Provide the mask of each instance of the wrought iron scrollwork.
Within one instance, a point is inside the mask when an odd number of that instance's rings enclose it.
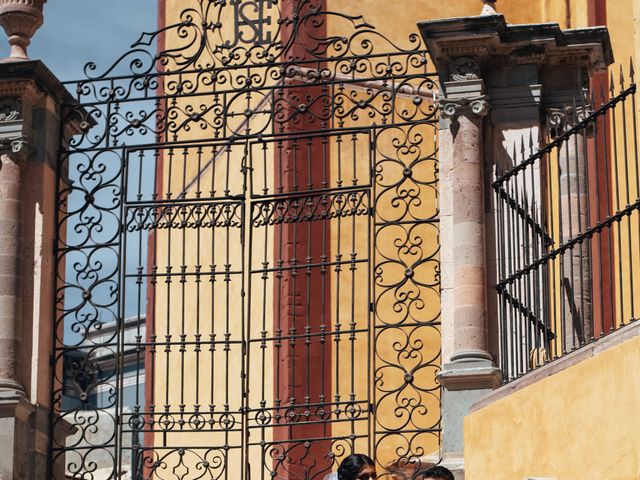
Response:
[[[119,477],[126,469],[133,479],[274,478],[323,480],[352,451],[368,452],[378,461],[381,478],[411,478],[410,469],[439,449],[439,390],[434,378],[440,363],[437,122],[437,83],[418,35],[410,34],[401,46],[359,16],[329,10],[324,0],[193,0],[157,31],[144,34],[107,69],[88,63],[85,78],[68,84],[77,99],[63,110],[78,133],[64,145],[58,168],[58,227],[56,328],[52,462],[64,464],[69,477],[90,480]]]

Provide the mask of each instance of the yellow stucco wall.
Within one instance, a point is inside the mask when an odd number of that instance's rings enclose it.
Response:
[[[640,480],[640,410],[640,337],[636,337],[517,392],[467,416],[465,420],[465,466],[468,480],[523,480],[530,477],[541,477],[560,480],[595,479],[618,480]]]
[[[194,340],[198,322],[205,337],[213,329],[219,336],[228,331],[232,340],[241,340],[243,320],[251,329],[254,337],[263,329],[273,333],[274,281],[272,275],[264,286],[256,282],[248,306],[254,306],[251,314],[243,313],[239,278],[230,282],[230,293],[220,280],[212,291],[205,274],[199,287],[191,276],[184,287],[178,282],[157,286],[155,328],[159,335],[171,334],[174,339],[185,334],[187,342]],[[344,399],[353,390],[358,400],[386,397],[386,402],[377,417],[389,428],[401,427],[406,418],[395,415],[395,396],[374,390],[373,363],[398,362],[397,346],[411,337],[413,343],[422,345],[420,358],[404,358],[402,367],[412,371],[422,360],[437,359],[440,342],[439,330],[431,325],[384,330],[375,361],[368,344],[374,341],[374,328],[365,334],[358,334],[354,342],[343,341],[332,348],[333,372],[343,372],[332,385],[331,399],[340,391]],[[213,354],[197,354],[190,348],[185,354],[185,369],[180,366],[181,355],[174,350],[170,356],[158,355],[155,361],[155,403],[171,405],[200,403],[207,406],[210,396],[217,407],[228,403],[230,412],[238,412],[242,404],[239,366],[243,360],[237,348],[232,348],[228,356],[221,347]],[[159,231],[156,238],[158,265],[187,265],[190,272],[196,265],[227,264],[225,249],[221,247],[212,255],[211,243],[223,245],[228,238],[220,228],[214,241],[210,232],[203,230],[199,236],[193,231]],[[350,321],[351,303],[356,328],[365,328],[374,321],[369,312],[368,284],[372,283],[372,272],[360,268],[353,278],[346,268],[340,276],[340,295],[337,290],[337,273],[331,276],[331,312],[341,312],[344,329]],[[407,9],[405,27],[397,29],[398,19],[387,15],[382,1],[364,13],[359,5],[330,0],[328,9],[354,15],[365,14],[365,19],[401,47],[410,48],[409,34],[415,30],[416,9]],[[360,183],[367,183],[370,165],[369,134],[360,134],[355,150],[348,134],[340,145],[333,139],[329,142],[332,181],[351,182],[351,165],[343,159],[359,158],[356,175]],[[426,412],[416,411],[413,418],[416,428],[432,429],[439,422],[439,398],[434,366],[416,370],[414,384],[402,394],[415,403],[422,397]],[[252,356],[249,366],[250,390],[248,404],[255,409],[263,399],[269,408],[273,402],[273,366],[268,361],[262,366],[258,344],[249,347]],[[191,149],[184,158],[181,149],[176,149],[177,160],[170,165],[165,152],[163,191],[181,192],[198,172],[197,149]],[[366,233],[370,218],[363,216],[356,219],[355,235],[347,221],[338,238],[337,219],[331,223],[331,250],[336,253],[338,241],[344,256],[353,249],[363,256],[371,254]],[[195,446],[240,445],[241,441],[236,432],[228,439],[222,431],[208,433],[156,435],[153,440],[156,447],[171,447],[186,443]],[[239,147],[232,150],[228,168],[225,155],[220,158],[216,178],[212,183],[211,168],[200,175],[200,184],[213,186],[219,193],[225,189],[225,170],[229,169],[231,176],[229,187],[234,194],[241,191],[241,164],[243,150]],[[349,421],[332,425],[332,436],[363,435],[355,443],[355,451],[367,452],[373,440],[371,429],[376,427],[365,419],[352,426]],[[262,228],[252,231],[256,241],[252,259],[244,258],[254,268],[260,268],[261,260],[273,260],[273,231]],[[377,446],[378,460],[383,464],[394,463],[403,435],[385,435]],[[415,314],[425,321],[438,319],[439,305],[437,291],[426,289],[422,294],[426,306]],[[387,130],[377,140],[375,156],[399,156],[395,142],[398,130]],[[412,134],[423,136],[422,154],[433,153],[437,140],[434,125],[423,125],[413,129]],[[416,271],[414,279],[427,285],[436,284],[437,264],[429,261]],[[197,0],[167,0],[167,24],[176,23],[181,10],[188,4],[195,5]],[[419,232],[425,239],[424,252],[437,252],[437,229],[426,224]],[[378,315],[386,321],[402,317],[388,297],[378,303]],[[423,162],[412,174],[421,181],[432,181],[437,172],[433,162]],[[386,368],[383,373],[385,385],[402,385],[405,372],[402,368]],[[330,35],[350,34],[351,23],[332,17],[327,26]],[[420,434],[420,446],[425,453],[437,452],[439,438],[431,433]],[[232,265],[239,266],[244,254],[235,231],[231,239],[230,257]],[[433,188],[423,200],[419,214],[435,215],[436,193]],[[241,463],[238,449],[229,452],[227,470],[230,477],[238,476]],[[250,447],[252,471],[265,470],[259,447]],[[368,127],[372,120],[365,114],[356,119],[346,118],[344,128]],[[346,86],[343,98],[367,98],[366,88]],[[196,128],[180,132],[179,140],[202,140],[203,131]],[[412,98],[399,96],[395,109],[412,110]],[[394,210],[388,194],[387,200],[378,204],[380,216]],[[167,33],[167,47],[185,43],[174,33]],[[195,99],[188,97],[177,99],[177,106],[185,110]],[[392,256],[394,231],[390,233],[384,253]],[[342,177],[338,179],[338,147],[344,162]],[[267,186],[273,187],[273,165],[267,167]],[[271,429],[267,428],[259,434],[268,442],[272,439]],[[195,103],[211,102],[214,96],[202,96]],[[191,457],[182,461],[192,467],[198,459]],[[267,304],[265,320],[260,315],[262,303]],[[178,77],[196,82],[193,73]],[[380,50],[395,48],[380,41]],[[195,187],[193,183],[186,196],[193,198]],[[416,389],[434,391],[428,397]],[[267,360],[272,358],[273,350],[271,346],[267,351]],[[266,233],[266,255],[261,237]],[[261,390],[263,380],[267,387],[262,398]],[[351,377],[355,377],[355,387],[350,387]],[[198,365],[202,374],[194,377]],[[355,362],[350,361],[353,345]],[[266,156],[275,158],[271,148]],[[218,368],[219,375],[208,374]],[[213,316],[215,327],[208,326]],[[407,154],[406,163],[414,160]],[[403,270],[391,274],[405,275]],[[226,306],[227,294],[232,301]],[[365,77],[371,72],[358,72]]]
[[[422,20],[479,14],[481,7],[479,0],[458,0],[447,2],[437,2],[422,0],[399,0],[390,15],[389,0],[364,0],[364,3],[342,0],[328,0],[328,9],[355,15],[364,15],[366,21],[388,36],[400,46],[406,46],[408,34],[415,31],[415,22]],[[189,280],[184,295],[179,283],[160,287],[157,299],[156,332],[164,335],[168,318],[172,318],[169,332],[175,339],[186,332],[191,341],[197,320],[208,322],[213,314],[219,323],[228,315],[233,319],[240,318],[243,304],[240,294],[242,284],[238,281],[231,282],[229,295],[232,300],[229,306],[214,302],[214,294],[202,286],[200,294],[193,280]],[[212,381],[204,375],[197,380],[189,373],[195,372],[197,362],[203,372],[209,372],[213,362],[208,356],[190,352],[185,359],[185,376],[163,356],[157,356],[155,366],[158,372],[171,371],[169,389],[162,374],[156,377],[156,403],[162,404],[167,390],[166,402],[173,405],[180,403],[180,391],[174,387],[181,384],[185,386],[185,403],[194,404],[197,391],[202,399],[208,397]],[[572,27],[586,26],[586,0],[570,0],[571,10],[567,16],[566,2],[554,0],[529,1],[524,9],[522,2],[513,0],[500,0],[497,6],[510,23],[558,22],[564,28],[570,18]],[[184,262],[191,267],[197,264],[207,265],[211,262],[221,265],[225,263],[225,256],[220,249],[214,258],[203,249],[199,257],[193,246],[199,242],[206,246],[212,241],[210,232],[203,232],[200,240],[190,231],[183,240],[180,232],[175,231],[171,235],[173,250],[168,252],[169,234],[160,232],[157,239],[157,252],[162,264],[180,265]],[[232,367],[241,364],[242,357],[237,349],[228,356],[221,350],[215,353],[214,358],[217,368],[233,370],[228,380],[221,376],[216,376],[213,387],[215,404],[222,405],[228,401],[231,411],[238,411],[241,406],[240,372]],[[640,0],[615,0],[615,4],[624,2],[624,9],[609,8],[610,22],[619,22],[621,26],[611,27],[617,59],[633,53],[633,45],[628,39],[633,37],[631,17],[622,12],[632,8],[631,2],[640,6]],[[360,336],[354,344],[357,362],[354,366],[359,383],[355,388],[359,394],[370,387],[372,373],[367,362],[374,362],[372,357],[367,358],[367,344]],[[266,371],[252,374],[249,404],[254,406],[258,403],[262,378],[267,379],[265,396],[268,400],[273,394],[273,371],[268,365]],[[365,272],[360,271],[355,282],[357,295],[355,315],[363,324],[369,320]],[[352,301],[350,277],[345,274],[339,297],[333,282],[331,298],[338,308],[347,310]],[[383,464],[393,462],[397,447],[403,439],[389,436],[388,444],[377,444],[379,459]],[[439,348],[439,333],[427,327],[413,339],[423,342],[426,351],[437,352]],[[440,301],[436,292],[424,290],[423,294],[427,308],[422,314],[424,318],[437,318]],[[189,3],[198,3],[194,0],[167,0],[167,20],[169,24],[177,21],[179,12]],[[514,418],[529,419],[527,415],[522,416],[519,403],[510,402],[512,410],[498,411],[503,427],[512,424]],[[231,156],[232,173],[231,190],[241,190],[239,171],[242,151],[236,149]],[[430,414],[419,419],[418,428],[432,428],[435,414],[437,420],[439,399],[437,393],[431,397],[432,404],[428,405]],[[203,445],[219,445],[226,441],[223,433],[189,437],[188,443]],[[399,329],[387,339],[387,352],[381,342],[379,355],[391,358],[394,354],[394,340],[399,340],[406,333]],[[426,455],[438,449],[437,437],[425,435],[418,440]],[[218,332],[228,331],[235,340],[241,339],[241,323],[233,320],[228,327],[220,324]],[[258,246],[251,266],[258,267],[263,255],[272,260],[272,240],[268,239],[267,253]],[[238,245],[239,239],[233,236],[231,252],[233,265],[241,264],[244,255]],[[435,386],[433,369],[424,369],[419,380],[422,388]],[[394,408],[390,405],[378,411],[378,418],[386,423],[394,420]],[[519,445],[510,429],[505,427],[499,440],[508,445]],[[231,476],[235,474],[241,462],[239,450],[229,455]],[[273,302],[273,283],[270,279],[262,294],[267,305]],[[191,151],[185,177],[192,178],[196,173],[194,152]],[[249,320],[253,333],[260,331],[262,319],[254,312]],[[428,249],[437,249],[437,231],[424,232],[428,240]],[[393,314],[393,306],[380,302],[378,306],[381,316],[388,317]],[[547,401],[543,394],[528,400],[528,408],[537,411],[540,401]],[[433,283],[435,270],[432,264],[421,273],[427,283]],[[351,428],[347,423],[334,426],[333,435],[348,434]],[[169,446],[187,442],[185,435],[177,434],[165,444]],[[182,176],[174,173],[171,190],[180,192]],[[216,299],[225,298],[226,292],[222,281],[216,285]],[[434,132],[425,127],[422,132],[428,143],[436,141]],[[502,465],[498,462],[484,462],[476,448],[469,448],[469,454],[481,460],[477,464],[491,463]],[[336,172],[336,144],[331,143],[332,173]],[[366,434],[373,426],[364,422],[356,428],[356,433]],[[491,478],[520,478],[514,476],[492,477],[479,473],[468,478],[483,480]],[[328,24],[329,34],[340,34],[340,22]],[[340,347],[342,361],[348,357],[350,347],[346,341]],[[383,140],[378,144],[381,152],[392,147],[392,139]],[[195,140],[199,137],[197,133],[182,133],[181,140]],[[368,145],[360,144],[356,154],[366,158]],[[346,375],[339,386],[342,393],[349,390],[348,379]],[[253,291],[254,305],[263,304],[260,292]],[[424,203],[427,209],[436,209],[434,196]],[[361,236],[355,248],[359,251],[367,251]],[[207,172],[201,179],[203,184],[211,184],[211,173]],[[527,430],[523,437],[544,438],[535,432]],[[361,218],[357,222],[358,230],[366,228],[368,223]],[[166,45],[179,44],[179,39],[168,36]],[[337,230],[332,230],[332,250],[337,244]],[[218,190],[224,189],[221,176],[214,182]],[[485,424],[490,424],[493,412],[480,419]],[[364,120],[347,122],[349,127],[359,126]],[[343,233],[342,242],[351,243],[351,236]],[[522,456],[520,465],[535,464]],[[164,440],[158,434],[154,441],[158,447]],[[273,170],[268,169],[268,184],[272,183]],[[218,233],[217,242],[225,242],[224,234]],[[181,106],[187,106],[192,99],[178,101]],[[173,298],[170,308],[167,307],[167,298],[171,294]],[[567,441],[567,435],[558,435],[558,441]],[[259,358],[256,351],[251,354],[254,363]],[[264,440],[270,441],[270,433],[267,428]],[[396,380],[401,382],[402,372],[397,371]],[[240,444],[240,438],[233,437],[231,443]],[[179,323],[184,311],[185,328]],[[248,368],[259,369],[259,364],[253,363]],[[496,458],[501,458],[500,448],[496,448]],[[559,431],[565,431],[559,423],[555,428]],[[229,399],[225,399],[228,388],[231,387]],[[351,153],[348,146],[343,146],[345,153]],[[208,327],[201,327],[203,333],[208,334]],[[367,441],[359,442],[364,451]],[[477,445],[483,446],[481,433]],[[272,324],[272,318],[266,318],[267,325]],[[514,461],[520,458],[516,455],[510,455]],[[551,392],[557,387],[549,387],[546,391]],[[594,411],[589,411],[588,418],[594,415]],[[408,361],[406,366],[409,370],[412,366]],[[474,415],[469,421],[478,421]],[[270,315],[273,308],[266,308]],[[179,358],[174,352],[171,358]],[[336,358],[334,349],[334,371]],[[199,302],[194,301],[199,294]],[[351,366],[343,366],[347,371]]]

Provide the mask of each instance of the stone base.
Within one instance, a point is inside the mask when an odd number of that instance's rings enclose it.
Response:
[[[478,351],[459,352],[451,358],[451,363],[444,365],[443,369],[438,375],[438,379],[441,385],[450,391],[463,390],[483,390],[488,389],[492,390],[498,388],[501,384],[502,378],[501,371],[493,363],[491,356],[484,352]]]
[[[493,365],[491,356],[485,352],[477,351],[464,351],[452,356],[451,363],[445,364],[443,369],[438,375],[439,381],[443,387],[442,394],[442,439],[443,459],[459,470],[459,478],[464,478],[464,465],[463,461],[464,443],[464,419],[474,404],[490,393],[501,384],[501,371]],[[445,467],[449,468],[446,464],[442,463]]]
[[[1,390],[0,395],[0,446],[0,479],[47,479],[48,422],[48,412],[31,404],[20,393],[9,390]]]
[[[469,413],[471,408],[474,404],[493,391],[492,389],[469,390],[451,390],[443,389],[442,394],[442,448],[445,455],[461,456],[464,451],[464,417]]]

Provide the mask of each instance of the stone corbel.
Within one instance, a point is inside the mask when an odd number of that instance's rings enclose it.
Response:
[[[470,112],[479,117],[483,117],[487,115],[490,109],[489,98],[487,95],[482,95],[477,97],[467,98],[461,98],[451,99],[444,97],[440,99],[439,104],[441,112],[441,116],[444,118],[453,119],[466,112]]]

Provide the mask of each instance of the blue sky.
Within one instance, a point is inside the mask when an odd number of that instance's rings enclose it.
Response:
[[[97,64],[97,72],[103,72],[116,60],[127,51],[143,32],[149,32],[157,29],[157,0],[49,0],[45,6],[45,22],[42,28],[37,31],[28,50],[30,58],[42,60],[61,81],[82,79],[84,66],[89,61]],[[90,308],[86,308],[75,315],[70,315],[65,323],[65,341],[71,344],[81,341],[82,336],[72,332],[73,324]],[[138,309],[134,291],[128,292],[124,316],[135,315]],[[105,272],[115,268],[116,260],[111,256],[99,254],[95,259],[103,262]],[[79,289],[75,288],[67,291],[66,296],[67,304],[76,305],[81,302]],[[111,297],[99,288],[92,290],[94,303],[100,304]],[[0,32],[0,58],[8,55],[9,49],[4,37]],[[113,321],[113,317],[108,315],[107,309],[101,308],[100,320],[106,322]],[[128,271],[135,266],[128,263],[140,261],[133,254],[127,256]],[[73,255],[67,258],[67,272],[72,272]],[[73,229],[69,227],[67,235],[68,240],[74,236]],[[72,164],[70,178],[75,177]],[[146,239],[143,254],[146,259]],[[146,307],[141,304],[143,313]],[[129,140],[135,143],[135,137]]]
[[[142,32],[156,30],[157,21],[157,0],[49,0],[45,5],[45,23],[35,35],[29,48],[30,58],[42,60],[62,81],[82,78],[83,65],[90,61],[97,63],[100,70],[107,67],[133,44]],[[9,50],[5,40],[2,44],[1,56],[6,56]]]

